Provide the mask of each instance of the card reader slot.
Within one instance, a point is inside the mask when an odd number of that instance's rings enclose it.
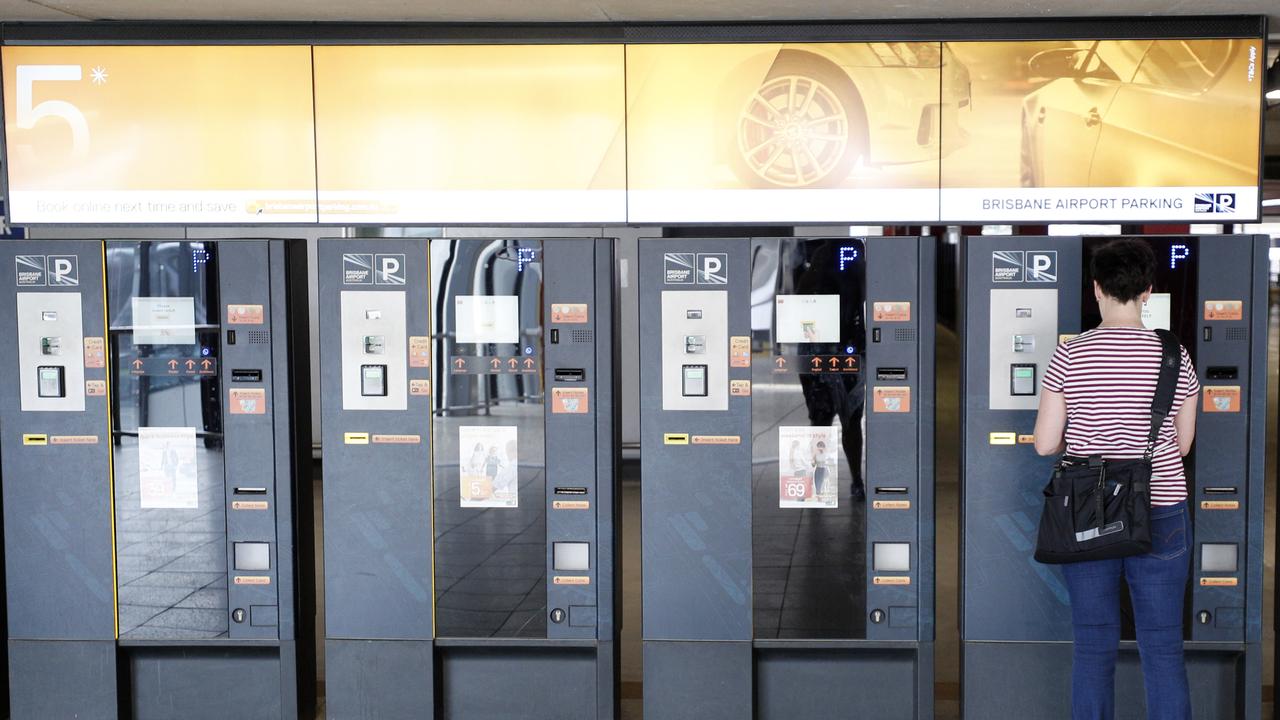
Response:
[[[1239,376],[1239,370],[1237,366],[1209,366],[1206,371],[1206,379],[1211,380],[1236,380]]]
[[[263,376],[263,371],[259,369],[232,369],[232,382],[262,382]]]
[[[1203,492],[1207,495],[1218,495],[1227,494],[1234,495],[1238,493],[1237,487],[1204,487]]]
[[[880,494],[907,494],[909,491],[907,487],[895,486],[877,486],[875,489],[875,493]]]
[[[880,381],[896,381],[900,382],[908,380],[908,369],[905,367],[876,367],[876,379]]]
[[[234,494],[241,495],[266,495],[268,491],[266,487],[234,487]]]

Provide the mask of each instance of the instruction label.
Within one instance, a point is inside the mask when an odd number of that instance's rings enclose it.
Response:
[[[584,303],[552,303],[552,322],[563,324],[586,324],[589,320],[589,314],[588,305]]]
[[[265,389],[259,388],[231,388],[230,392],[229,413],[234,414],[242,414],[261,415],[266,413],[266,407],[267,403]]]
[[[1207,413],[1233,413],[1240,412],[1241,406],[1241,386],[1205,386],[1203,390],[1203,411]]]
[[[257,304],[227,304],[227,322],[231,325],[256,324],[262,324],[264,321],[264,309],[263,305]]]
[[[1209,321],[1239,321],[1243,319],[1243,302],[1239,300],[1219,300],[1217,301],[1206,301],[1204,308],[1204,320]]]
[[[408,340],[409,366],[416,368],[425,368],[430,366],[430,338],[425,336],[410,336]]]
[[[589,390],[585,388],[564,388],[558,387],[552,389],[552,413],[557,414],[585,414],[589,412]]]
[[[84,346],[84,366],[86,369],[93,368],[105,368],[105,342],[103,337],[85,337],[83,342]]]
[[[873,305],[873,320],[876,322],[910,322],[911,318],[911,302],[875,302]]]

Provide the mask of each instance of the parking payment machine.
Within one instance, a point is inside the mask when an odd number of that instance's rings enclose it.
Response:
[[[616,436],[613,239],[322,240],[319,264],[324,427],[327,703],[335,717],[547,718],[612,718],[617,716]]]
[[[965,717],[1063,718],[1067,716],[1072,657],[1070,604],[1065,584],[1056,568],[1033,561],[1044,484],[1055,459],[1036,456],[1032,436],[1043,374],[1057,344],[1097,325],[1100,319],[1088,271],[1092,249],[1111,238],[985,236],[966,238],[963,329],[962,618],[963,705]],[[1266,372],[1267,238],[1250,236],[1145,237],[1157,257],[1156,283],[1143,315],[1147,327],[1172,329],[1189,352],[1202,384],[1195,447],[1185,461],[1194,540],[1185,606],[1185,650],[1194,713],[1197,718],[1260,718]],[[1117,718],[1145,718],[1145,698],[1131,614],[1126,601],[1117,687]]]
[[[640,241],[641,402],[643,537],[643,628],[646,717],[668,719],[838,717],[928,718],[932,716],[933,568],[933,378],[934,250],[931,238],[837,238],[649,239]]]
[[[0,315],[9,326],[9,341],[0,344],[0,362],[15,389],[0,396],[0,461],[3,465],[4,519],[12,712],[15,717],[292,718],[309,715],[313,701],[312,609],[308,589],[310,423],[307,396],[305,256],[302,244],[284,241],[154,241],[6,242],[0,262]]]

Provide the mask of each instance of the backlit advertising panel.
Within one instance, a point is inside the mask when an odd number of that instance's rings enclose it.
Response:
[[[937,221],[939,158],[947,128],[943,122],[969,103],[967,71],[959,61],[943,62],[944,46],[928,42],[886,42],[882,43],[629,45],[627,49],[629,218],[631,222],[893,221],[920,222]],[[945,69],[954,79],[940,97],[940,75]]]
[[[320,221],[336,223],[618,223],[626,221],[624,89],[623,46],[619,45],[466,46],[315,47],[315,86]]]
[[[183,47],[8,46],[0,50],[3,67],[5,125],[11,223],[308,223],[316,221],[310,48],[257,46]]]
[[[942,220],[947,222],[1128,221],[1172,220],[1217,223],[1255,219],[1258,213],[1259,150],[1262,88],[1265,72],[1265,47],[1259,38],[947,43],[946,61],[962,63],[968,71],[972,104],[966,108],[943,106],[944,113],[957,116],[945,125],[961,132],[943,136],[942,185]],[[943,93],[953,92],[954,75],[944,73]]]

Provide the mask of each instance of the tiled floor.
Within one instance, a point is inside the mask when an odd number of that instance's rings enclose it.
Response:
[[[938,390],[937,465],[937,608],[936,679],[937,719],[952,720],[959,717],[959,649],[957,623],[958,555],[958,430],[956,426],[959,398],[957,382],[958,351],[955,335],[941,330],[938,343]],[[623,640],[621,677],[623,684],[622,720],[640,720],[642,712],[639,696],[642,679],[640,644],[640,495],[634,464],[627,468],[628,479],[623,486]],[[1265,546],[1266,580],[1264,607],[1264,672],[1265,696],[1270,699],[1274,640],[1273,598],[1274,589],[1275,505],[1275,427],[1268,435],[1267,462],[1267,538]],[[1280,358],[1276,340],[1280,335],[1280,313],[1273,307],[1271,314],[1270,372],[1268,417],[1276,417],[1277,363]],[[1269,701],[1264,710],[1264,720],[1272,719],[1272,709]],[[318,559],[317,568],[323,567],[323,560]]]

